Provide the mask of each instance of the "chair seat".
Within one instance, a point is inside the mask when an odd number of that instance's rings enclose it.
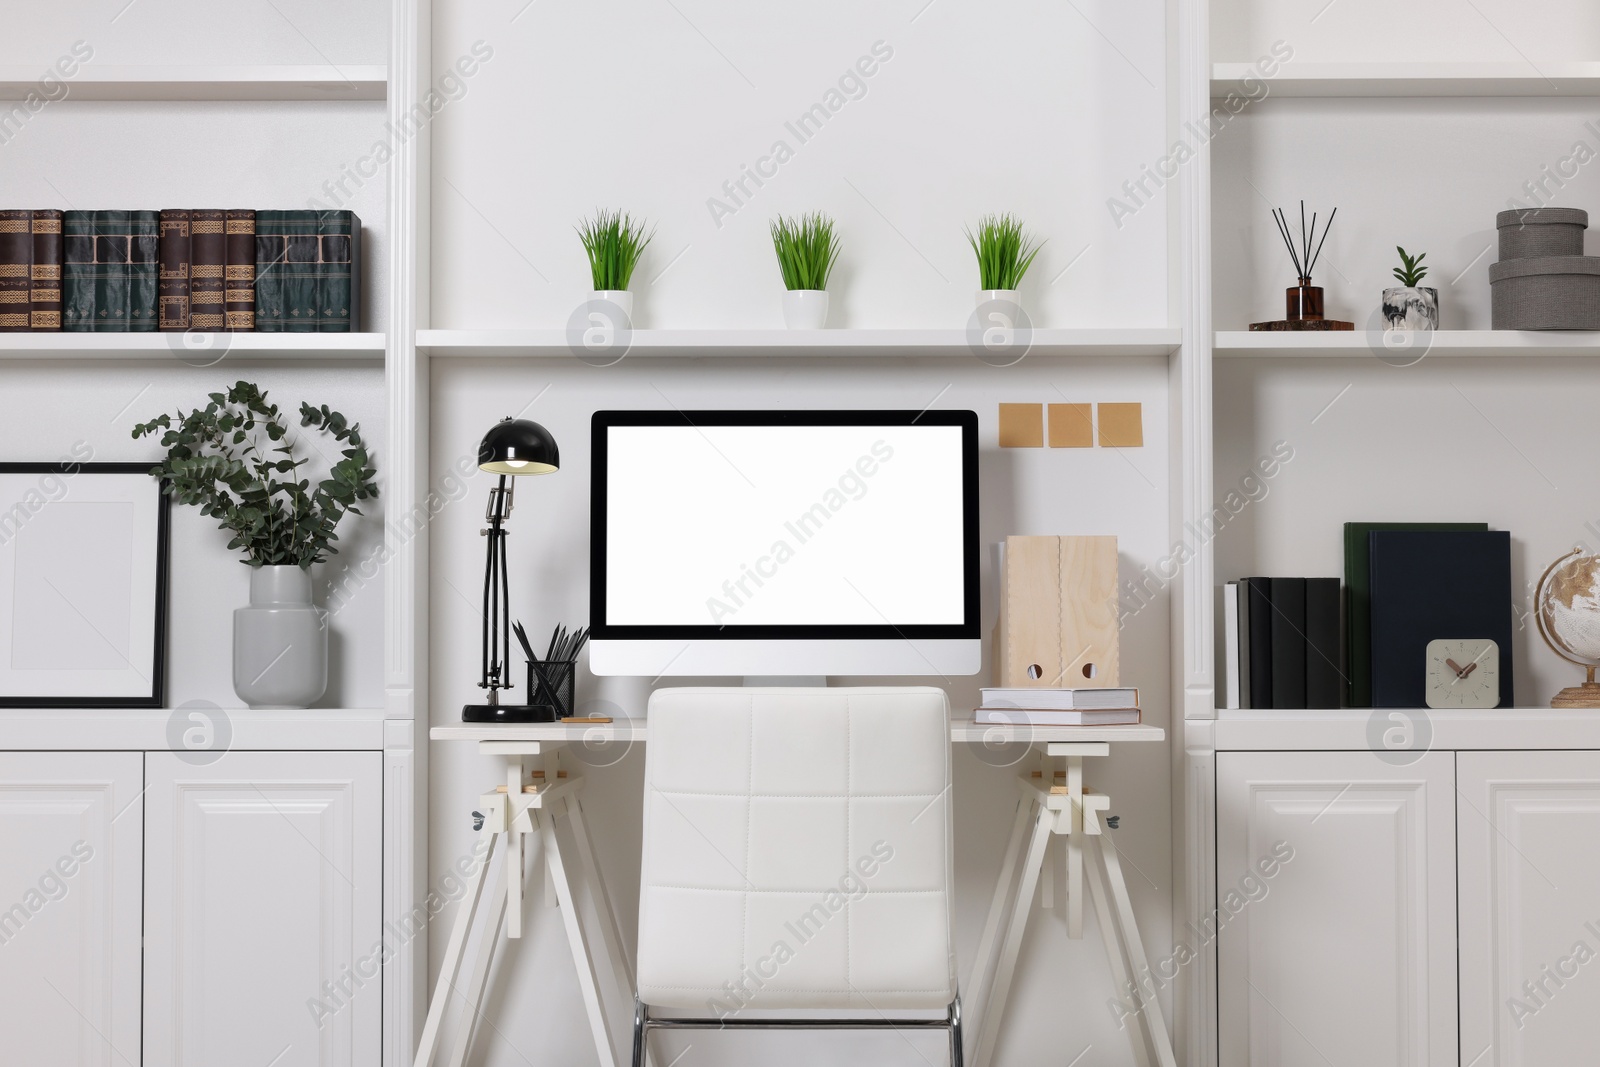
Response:
[[[638,994],[647,1005],[718,1017],[749,1009],[858,1011],[945,1010],[957,993],[950,914],[953,884],[947,699],[941,689],[919,688],[833,689],[678,688],[655,691],[649,709],[638,963]]]

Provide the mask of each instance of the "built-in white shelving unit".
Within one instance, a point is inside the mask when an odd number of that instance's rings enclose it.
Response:
[[[0,333],[0,360],[28,359],[159,360],[170,359],[182,365],[205,366],[224,359],[275,360],[295,361],[337,359],[383,360],[386,338],[383,333],[229,333],[207,334],[168,332],[140,333],[61,333]]]
[[[907,357],[984,359],[1001,365],[1025,358],[1085,356],[1165,356],[1180,348],[1181,332],[1167,329],[1051,329],[1015,334],[1014,347],[986,349],[963,329],[692,330],[636,330],[626,340],[627,357]],[[582,350],[564,330],[421,330],[416,343],[435,357],[493,357],[570,358]],[[600,349],[600,358],[615,358],[619,350]]]
[[[99,66],[87,63],[73,76],[64,80],[66,99],[128,101],[257,101],[382,100],[386,97],[387,69],[381,66],[288,65],[227,67],[174,65],[124,66]],[[21,100],[40,90],[40,73],[36,70],[0,66],[0,100]]]
[[[1568,62],[1441,63],[1427,61],[1383,63],[1285,63],[1275,76],[1264,78],[1253,63],[1216,63],[1212,70],[1212,95],[1224,96],[1231,91],[1256,96],[1265,82],[1269,96],[1292,97],[1491,97],[1600,96],[1600,63]]]
[[[1488,331],[1442,330],[1431,333],[1385,334],[1357,330],[1341,332],[1276,332],[1218,331],[1213,350],[1217,358],[1266,357],[1310,358],[1321,357],[1379,358],[1391,362],[1405,362],[1416,358],[1497,357],[1510,359],[1538,357],[1600,357],[1600,333],[1574,332]]]

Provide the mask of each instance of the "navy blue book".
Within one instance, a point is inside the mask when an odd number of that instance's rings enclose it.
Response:
[[[1374,707],[1425,708],[1425,659],[1428,642],[1442,638],[1495,640],[1499,648],[1500,708],[1513,707],[1512,636],[1513,608],[1509,533],[1504,531],[1375,530],[1370,533],[1370,565],[1372,697]]]

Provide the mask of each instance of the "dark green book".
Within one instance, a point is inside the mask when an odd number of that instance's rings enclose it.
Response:
[[[267,210],[256,211],[256,328],[258,332],[317,332],[318,301],[317,292],[319,229],[318,212],[310,210]]]
[[[159,278],[159,211],[102,210],[65,212],[63,218],[62,330],[72,332],[154,332],[158,326]]]
[[[1344,539],[1346,607],[1346,654],[1348,661],[1347,707],[1367,708],[1372,706],[1370,542],[1369,534],[1376,530],[1441,531],[1487,531],[1487,523],[1453,523],[1347,522],[1344,526]]]
[[[282,210],[259,210],[256,214],[256,330],[266,332],[348,332],[356,328],[357,316],[359,221],[350,211]]]
[[[322,332],[350,332],[358,328],[360,220],[352,212],[345,210],[319,211],[320,263],[318,294],[320,302],[318,328]]]

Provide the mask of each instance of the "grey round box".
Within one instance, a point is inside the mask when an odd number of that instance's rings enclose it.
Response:
[[[1563,256],[1512,260],[1491,264],[1489,268],[1492,303],[1492,327],[1497,330],[1600,330],[1600,257]]]
[[[1545,207],[1500,211],[1496,217],[1498,236],[1498,257],[1501,261],[1545,257],[1574,257],[1583,255],[1584,232],[1587,227],[1588,218],[1586,210],[1574,208]]]

